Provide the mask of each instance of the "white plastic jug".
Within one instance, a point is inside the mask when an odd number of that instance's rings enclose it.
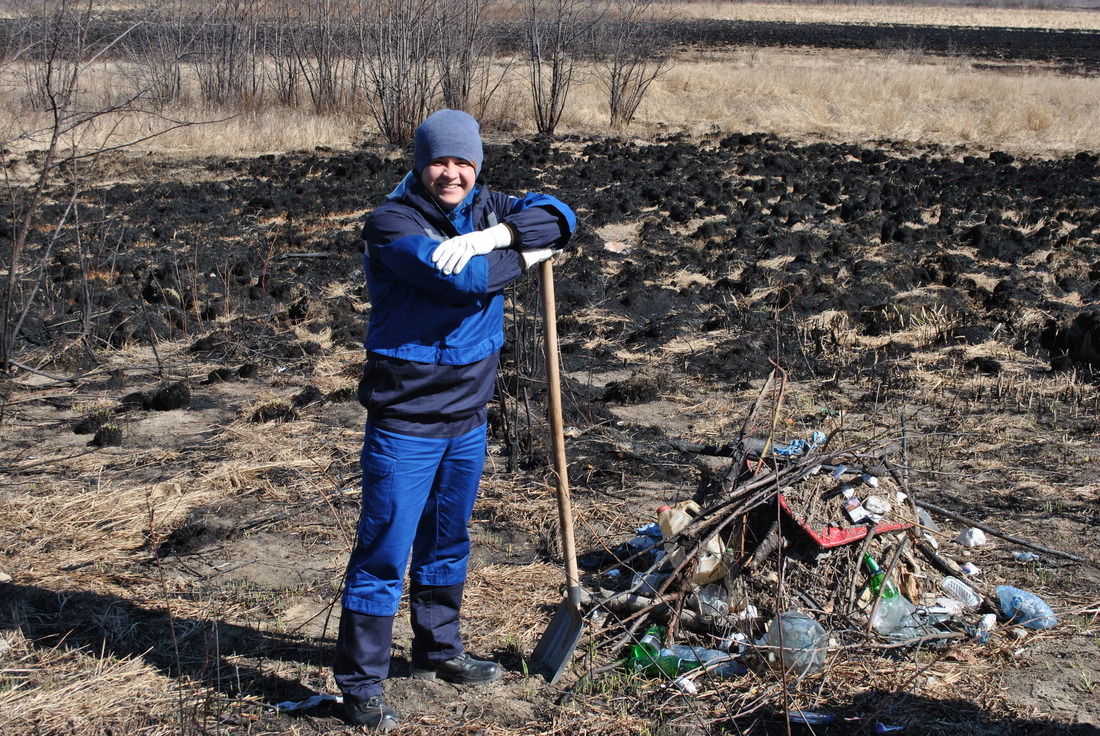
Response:
[[[705,585],[720,579],[729,572],[723,561],[723,546],[717,535],[709,539],[704,548],[703,553],[699,555],[695,572],[691,582],[696,585]],[[661,529],[663,538],[667,540],[684,529],[700,512],[700,505],[688,499],[673,506],[665,505],[658,509],[658,524]],[[677,565],[684,555],[683,550],[678,549],[670,552],[670,559]]]

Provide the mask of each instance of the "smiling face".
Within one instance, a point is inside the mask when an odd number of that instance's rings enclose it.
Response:
[[[423,168],[420,179],[422,183],[444,208],[449,210],[460,204],[473,189],[477,173],[474,164],[461,158],[447,156],[435,159]]]

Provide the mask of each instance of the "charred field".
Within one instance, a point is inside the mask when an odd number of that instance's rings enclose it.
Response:
[[[574,664],[555,687],[529,674],[528,657],[561,598],[561,555],[551,479],[537,292],[533,276],[514,287],[483,491],[473,518],[474,551],[464,625],[469,648],[501,659],[507,677],[483,691],[407,679],[409,628],[399,623],[387,696],[404,716],[403,733],[581,734],[686,733],[871,733],[879,723],[913,734],[1094,734],[1098,726],[1100,575],[1097,569],[1100,433],[1100,158],[1095,151],[1052,159],[883,140],[868,144],[799,142],[756,132],[642,140],[599,137],[497,138],[488,141],[484,182],[502,191],[545,190],[575,206],[581,222],[573,248],[555,263],[569,468],[581,555],[601,557],[655,518],[658,505],[694,498],[703,506],[722,504],[729,462],[684,448],[732,441],[742,431],[780,443],[826,431],[833,446],[857,447],[903,466],[913,495],[1009,535],[1082,558],[1014,559],[1024,547],[1001,536],[971,550],[952,541],[967,524],[937,516],[940,554],[981,568],[975,586],[1015,585],[1043,596],[1059,616],[1056,628],[1031,632],[1002,620],[985,642],[963,637],[937,649],[889,648],[838,632],[831,668],[794,683],[763,666],[686,695],[663,681],[630,676],[614,665],[626,625],[612,616],[591,621]],[[350,147],[241,158],[103,157],[89,176],[100,182],[79,200],[81,237],[63,231],[35,274],[41,286],[20,332],[19,368],[0,382],[0,732],[16,734],[317,734],[347,731],[328,700],[295,712],[273,706],[334,691],[329,670],[343,566],[355,527],[362,410],[354,400],[367,313],[358,231],[364,216],[408,169],[408,153],[370,142]],[[828,589],[826,572],[848,569],[850,551],[798,555],[756,574],[753,602],[762,618],[741,624],[752,638],[781,607],[782,580],[798,580],[822,615],[841,605],[847,583]],[[754,424],[746,422],[766,380],[777,368],[786,374],[785,391]],[[799,711],[834,714],[828,728],[788,722]],[[604,567],[584,569],[585,588],[605,588]]]

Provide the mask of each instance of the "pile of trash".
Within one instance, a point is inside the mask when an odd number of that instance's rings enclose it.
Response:
[[[615,645],[623,667],[647,676],[670,678],[684,692],[694,692],[693,678],[684,673],[737,677],[758,664],[797,678],[822,670],[832,653],[854,644],[887,648],[942,647],[961,640],[985,641],[999,624],[1046,630],[1058,623],[1053,611],[1037,594],[1011,586],[987,587],[977,566],[952,559],[987,540],[981,527],[969,525],[950,540],[928,510],[950,512],[914,499],[902,466],[891,463],[886,453],[857,448],[829,451],[829,438],[817,431],[808,438],[775,447],[769,440],[743,439],[720,448],[680,442],[679,449],[732,458],[726,491],[705,505],[690,500],[659,507],[655,519],[637,528],[635,537],[613,548],[580,557],[580,565],[598,574],[599,586],[588,602],[591,609],[621,632]],[[1037,544],[1015,554],[1017,561],[1035,561]],[[958,555],[940,551],[949,544]]]

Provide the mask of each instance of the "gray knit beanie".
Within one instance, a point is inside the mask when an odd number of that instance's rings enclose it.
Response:
[[[414,172],[419,176],[426,166],[436,159],[451,156],[471,162],[479,174],[483,160],[483,151],[478,121],[466,112],[448,109],[441,109],[428,117],[416,130],[414,144]]]

